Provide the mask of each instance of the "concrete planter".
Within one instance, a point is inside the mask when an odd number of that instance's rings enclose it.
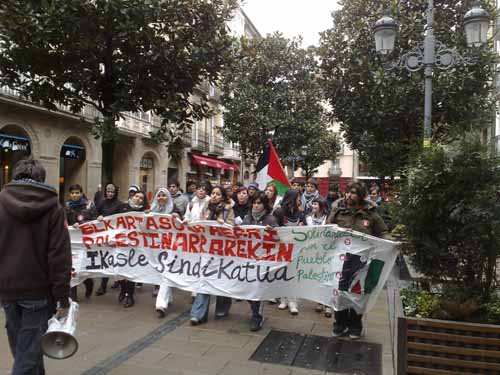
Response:
[[[414,375],[418,374],[433,375],[453,375],[500,374],[500,326],[495,325],[468,323],[444,320],[411,318],[405,316],[398,287],[389,287],[388,292],[394,365],[396,375]]]

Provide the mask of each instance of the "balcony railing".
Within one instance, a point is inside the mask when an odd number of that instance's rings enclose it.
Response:
[[[209,138],[207,133],[200,131],[197,132],[197,134],[193,131],[192,130],[191,137],[191,145],[190,143],[191,148],[196,150],[203,151],[209,151]]]
[[[122,119],[117,122],[117,126],[122,129],[143,135],[144,136],[149,136],[149,132],[153,130],[153,122],[152,115],[148,112],[133,113],[129,112],[125,112]],[[71,112],[69,106],[58,104],[56,104],[59,112],[75,116],[81,116],[86,120],[93,123],[96,118],[102,118],[102,114],[94,107],[90,105],[85,106],[80,113],[75,113]],[[3,96],[11,98],[21,103],[25,103],[29,105],[33,105],[44,109],[44,107],[39,104],[22,97],[19,92],[8,87],[4,86],[0,88],[0,96]]]
[[[223,137],[217,136],[211,138],[210,147],[210,152],[221,156],[224,155],[224,142],[222,138]]]

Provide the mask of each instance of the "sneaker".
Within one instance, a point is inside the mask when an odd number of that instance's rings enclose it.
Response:
[[[332,316],[332,311],[331,307],[325,307],[325,309],[324,316],[328,318],[331,318]]]
[[[288,305],[286,302],[282,302],[278,305],[278,309],[283,310],[287,309]]]
[[[362,328],[360,327],[352,328],[352,326],[349,330],[349,338],[353,340],[357,340],[361,338],[362,330]]]
[[[190,319],[190,323],[192,326],[196,326],[200,324],[200,320],[198,318],[194,317],[193,317],[191,318]]]
[[[166,312],[165,309],[156,309],[157,315],[158,318],[161,319],[165,317],[166,316]]]
[[[348,332],[349,330],[347,326],[342,325],[335,323],[333,327],[332,336],[335,337],[340,337],[345,336]]]
[[[317,306],[315,308],[315,312],[319,313],[323,311],[323,305],[321,304],[317,304]]]
[[[289,310],[292,315],[298,315],[299,313],[298,308],[296,304],[297,303],[294,303],[290,302],[289,305]]]
[[[263,320],[259,321],[261,322],[253,321],[253,319],[250,323],[250,331],[255,332],[261,330],[263,326]]]

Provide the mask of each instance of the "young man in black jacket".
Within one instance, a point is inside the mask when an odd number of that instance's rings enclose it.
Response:
[[[59,203],[56,189],[44,184],[46,171],[38,160],[21,160],[16,165],[13,172],[13,182],[7,184],[0,193],[0,222],[2,227],[0,231],[0,298],[6,317],[6,327],[11,351],[14,358],[12,375],[27,374],[44,374],[43,362],[40,344],[41,337],[47,329],[47,322],[55,311],[60,318],[66,316],[68,311],[72,260],[70,240],[64,210]]]

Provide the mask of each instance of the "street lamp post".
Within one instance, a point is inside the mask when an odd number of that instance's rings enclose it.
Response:
[[[427,8],[426,12],[427,20],[424,42],[411,51],[403,55],[395,62],[389,64],[387,68],[392,69],[403,66],[409,71],[413,72],[424,69],[425,85],[424,116],[424,147],[430,146],[432,131],[432,95],[433,83],[432,79],[434,67],[443,70],[447,70],[458,64],[470,65],[475,63],[475,59],[468,57],[463,57],[454,49],[449,48],[434,38],[434,0],[427,0]],[[489,26],[489,15],[477,2],[470,11],[465,14],[464,21],[467,43],[469,47],[479,47],[485,43]],[[396,21],[388,14],[384,14],[374,25],[373,30],[377,52],[386,55],[393,51],[398,27]]]

